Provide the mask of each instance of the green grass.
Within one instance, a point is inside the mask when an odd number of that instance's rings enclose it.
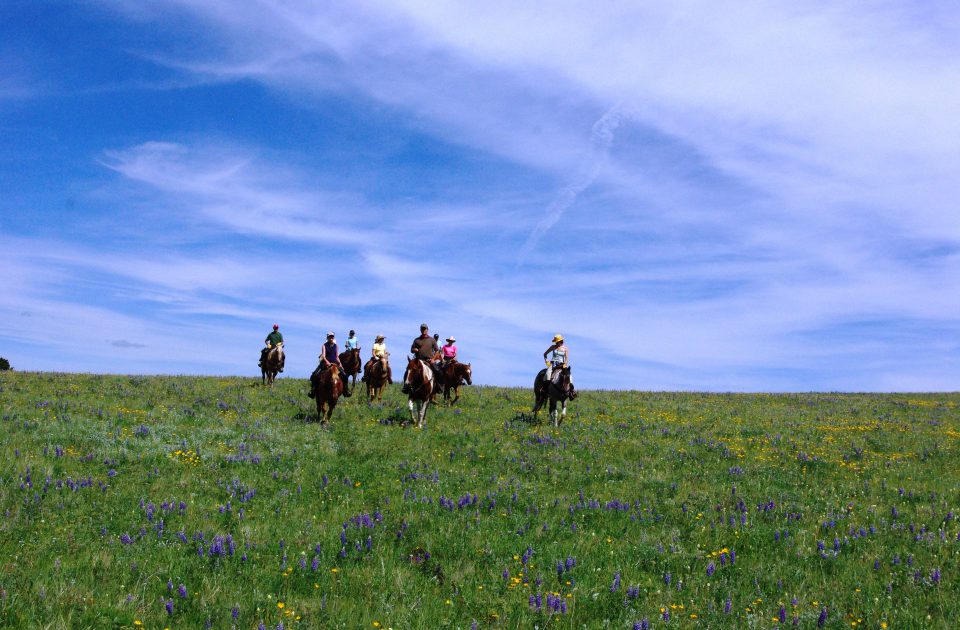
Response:
[[[568,419],[559,429],[529,422],[530,391],[489,387],[467,388],[458,409],[430,408],[425,431],[397,425],[407,411],[398,389],[390,388],[382,407],[342,399],[329,430],[319,428],[303,379],[281,379],[271,391],[252,379],[9,373],[0,376],[0,626],[15,628],[160,628],[233,627],[418,628],[629,628],[647,618],[651,627],[774,628],[782,605],[787,623],[811,628],[826,608],[825,628],[951,628],[960,614],[958,575],[960,492],[960,395],[709,395],[693,393],[585,392],[570,406]],[[567,612],[547,613],[547,595],[563,600]],[[558,577],[557,562],[577,561]],[[224,554],[208,552],[219,536]],[[539,593],[542,610],[529,603]]]

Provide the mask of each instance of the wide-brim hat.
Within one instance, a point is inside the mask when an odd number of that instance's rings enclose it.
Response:
[[[552,341],[555,342],[563,342],[564,340],[563,336],[562,335],[558,333],[553,337]]]
[[[455,342],[456,340],[453,336],[446,338],[445,342],[446,341],[451,342]]]
[[[335,337],[335,333],[333,332],[327,332],[326,336],[327,338],[331,337]]]
[[[375,338],[377,340],[385,340],[385,336],[381,334],[377,334]]]

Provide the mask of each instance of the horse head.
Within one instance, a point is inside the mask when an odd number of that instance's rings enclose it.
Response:
[[[472,364],[465,364],[464,374],[467,385],[472,385]]]
[[[559,369],[558,387],[562,392],[567,393],[572,389],[572,385],[571,370],[569,366],[567,367],[563,367]]]

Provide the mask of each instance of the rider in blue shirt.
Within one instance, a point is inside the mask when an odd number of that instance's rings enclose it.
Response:
[[[352,350],[360,350],[359,339],[354,335],[356,334],[354,330],[349,330],[349,336],[345,343],[345,350],[349,351]]]

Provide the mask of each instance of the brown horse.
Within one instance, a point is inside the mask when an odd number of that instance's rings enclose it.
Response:
[[[340,354],[339,358],[345,373],[348,378],[352,377],[352,386],[356,387],[357,376],[361,373],[362,362],[360,356],[360,348],[348,350]]]
[[[261,361],[262,383],[271,387],[273,384],[282,364],[282,348],[275,347],[268,351]]]
[[[471,364],[464,364],[452,359],[443,369],[444,379],[443,387],[444,391],[444,399],[449,405],[453,405],[459,400],[461,387],[465,383],[472,386],[472,369]],[[455,395],[454,399],[450,402],[450,391],[453,390]]]
[[[566,417],[566,402],[575,398],[576,394],[572,382],[570,367],[556,367],[550,381],[546,381],[546,370],[542,369],[536,376],[534,385],[535,401],[533,412],[535,417],[544,403],[549,399],[550,416],[555,426],[559,426],[560,422]],[[557,410],[558,401],[561,408],[559,414]]]
[[[381,360],[368,362],[365,370],[363,379],[366,384],[368,399],[370,403],[376,398],[378,402],[382,402],[382,396],[388,382],[388,369]]]
[[[316,400],[317,414],[321,424],[326,425],[331,417],[338,400],[344,389],[344,383],[340,376],[339,370],[336,365],[331,365],[325,369],[320,365],[310,376],[311,390],[308,395]]]
[[[416,423],[419,429],[424,427],[426,414],[434,389],[434,380],[433,371],[423,362],[416,358],[409,358],[404,383],[404,388],[408,394],[408,407],[411,417],[411,421]]]

